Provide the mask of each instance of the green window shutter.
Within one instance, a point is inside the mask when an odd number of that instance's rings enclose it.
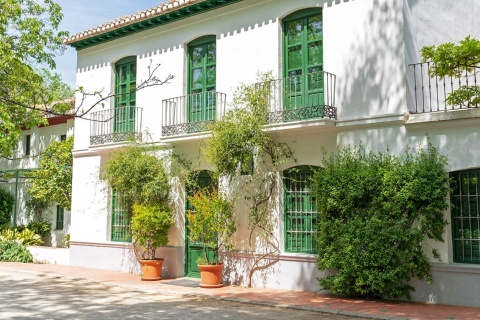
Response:
[[[64,226],[64,208],[59,205],[57,205],[56,208],[56,225],[55,229],[58,230],[63,230]]]
[[[215,36],[205,36],[194,41],[189,44],[188,54],[188,92],[189,96],[188,101],[188,122],[210,121],[215,119],[216,109],[216,41]]]
[[[480,170],[468,170],[455,172],[451,173],[452,180],[451,193],[451,204],[453,247],[453,251],[454,262],[465,263],[471,263],[480,264],[480,211],[479,207],[480,203]]]
[[[111,237],[111,241],[118,242],[132,242],[132,235],[130,227],[131,214],[128,210],[124,200],[121,194],[112,190],[112,208]]]
[[[316,253],[316,245],[315,238],[317,231],[318,215],[315,198],[313,196],[311,190],[310,182],[313,172],[310,167],[305,166],[295,167],[284,172],[284,205],[285,251],[290,252]]]
[[[115,113],[114,132],[135,132],[136,100],[136,57],[128,57],[118,61],[115,66]]]
[[[318,107],[324,105],[323,84],[323,23],[321,10],[317,9],[308,9],[300,11],[289,16],[284,19],[283,52],[283,59],[284,81],[283,85],[284,95],[283,109],[287,110],[296,109],[308,109],[291,115],[292,119],[285,119],[286,121],[299,120],[318,117],[323,117],[324,112],[323,108]]]
[[[31,136],[30,134],[25,136],[25,155],[28,156],[30,155],[31,145]]]

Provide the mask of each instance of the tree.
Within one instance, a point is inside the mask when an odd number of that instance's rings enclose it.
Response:
[[[409,291],[414,289],[407,282],[414,278],[432,280],[429,270],[429,261],[422,248],[422,244],[427,238],[443,242],[443,233],[447,223],[444,218],[444,211],[447,207],[446,199],[449,192],[449,177],[445,168],[446,160],[435,148],[430,145],[414,154],[410,151],[398,157],[385,153],[368,152],[361,147],[341,149],[337,154],[325,155],[322,166],[314,175],[312,183],[317,201],[317,209],[321,217],[318,228],[317,250],[318,254],[318,266],[320,270],[334,270],[319,279],[320,285],[329,291],[354,297],[387,298],[409,297]],[[433,249],[433,256],[438,258],[438,253]]]
[[[33,198],[44,203],[47,202],[55,202],[68,210],[71,206],[72,182],[72,170],[73,158],[72,154],[73,146],[73,135],[64,141],[54,141],[45,149],[40,158],[39,165],[39,169],[31,173],[32,178],[28,191]]]
[[[473,79],[476,79],[476,74],[480,68],[480,40],[468,36],[457,44],[450,43],[450,42],[439,45],[426,46],[421,49],[421,53],[423,58],[423,62],[431,61],[433,64],[429,69],[429,74],[432,78],[436,76],[443,80],[444,77],[461,78],[472,78],[470,85],[462,85],[449,93],[446,99],[447,104],[452,105],[461,105],[465,107],[476,106],[480,103],[480,88]]]
[[[37,1],[31,0],[1,0],[0,5],[0,155],[8,157],[14,152],[21,134],[22,127],[28,128],[47,123],[42,110],[42,106],[50,105],[54,100],[59,98],[58,93],[53,89],[58,83],[59,79],[58,75],[52,75],[47,71],[37,71],[43,66],[53,69],[55,68],[54,56],[64,50],[63,40],[68,34],[57,30],[62,17],[61,7],[50,0]],[[63,106],[58,106],[61,112]]]
[[[114,91],[106,93],[102,90],[87,92],[81,87],[77,88],[77,108],[72,110],[71,101],[65,100],[73,97],[73,90],[63,83],[59,75],[48,71],[55,69],[54,56],[64,53],[65,47],[63,41],[69,34],[64,31],[57,31],[63,16],[60,6],[51,0],[0,0],[0,157],[10,158],[16,149],[22,128],[27,128],[48,124],[45,115],[63,115],[67,114],[80,118],[86,118],[87,114],[96,106],[103,107],[105,102],[118,95]],[[123,93],[128,94],[150,86],[162,85],[174,77],[169,75],[163,79],[156,78],[155,73],[159,66],[150,66],[148,76],[143,80],[139,80],[135,88],[131,88],[131,92]],[[87,98],[92,98],[96,101],[86,105]]]

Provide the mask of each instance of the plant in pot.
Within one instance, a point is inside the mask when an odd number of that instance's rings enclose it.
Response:
[[[164,259],[155,257],[157,248],[168,244],[168,236],[169,230],[173,223],[173,219],[171,211],[167,205],[151,204],[135,204],[132,206],[133,214],[131,221],[132,238],[136,248],[140,248],[143,252],[139,255],[139,261],[142,267],[142,280],[146,281],[161,280],[161,272]]]
[[[201,277],[201,287],[206,288],[215,288],[223,286],[222,281],[223,263],[219,262],[219,249],[228,249],[232,246],[227,242],[236,230],[236,226],[234,218],[232,202],[215,190],[210,190],[205,188],[198,191],[192,196],[188,197],[194,210],[189,210],[187,214],[189,234],[189,239],[194,242],[203,243],[203,255],[197,259]]]

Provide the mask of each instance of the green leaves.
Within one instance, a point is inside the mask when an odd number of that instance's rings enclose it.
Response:
[[[53,75],[46,69],[40,70],[44,65],[50,70],[55,68],[54,57],[65,49],[63,38],[67,36],[67,32],[57,32],[58,26],[62,18],[61,7],[50,0],[37,1],[31,0],[1,0],[0,5],[0,156],[10,157],[16,149],[22,126],[29,127],[48,124],[41,110],[56,100],[72,97],[72,91],[63,83],[58,75]]]
[[[331,291],[349,296],[373,298],[395,298],[407,296],[413,288],[407,284],[410,279],[415,278],[431,280],[428,259],[423,252],[421,243],[428,238],[443,242],[443,232],[447,223],[444,218],[444,211],[447,207],[446,198],[449,191],[449,177],[445,169],[446,161],[432,145],[422,149],[418,149],[415,153],[409,150],[403,155],[398,157],[385,153],[367,151],[362,147],[342,149],[337,154],[325,155],[322,168],[315,173],[312,182],[317,201],[317,208],[322,217],[319,223],[318,242],[318,267],[322,270],[334,270],[335,274],[329,274],[319,279],[320,285]]]
[[[0,227],[9,223],[14,202],[14,196],[5,190],[1,188],[0,189]]]
[[[40,158],[39,165],[39,169],[31,172],[32,177],[30,186],[28,191],[33,198],[44,203],[48,203],[55,202],[68,210],[71,206],[72,182],[72,171],[73,157],[72,153],[73,147],[73,136],[69,136],[65,141],[54,141],[45,149]]]

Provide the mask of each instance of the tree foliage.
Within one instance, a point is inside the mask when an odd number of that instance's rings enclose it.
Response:
[[[71,206],[72,182],[72,173],[73,157],[72,153],[74,137],[70,136],[64,141],[53,141],[43,152],[39,161],[39,170],[32,171],[31,175],[32,177],[28,191],[32,197],[42,203],[50,203],[55,202],[69,211]]]
[[[429,69],[429,73],[430,77],[437,77],[441,78],[448,77],[457,78],[468,77],[477,72],[480,67],[480,40],[468,36],[457,44],[448,42],[437,46],[434,45],[422,47],[421,51],[423,62],[431,61],[433,64]],[[452,105],[462,105],[466,107],[477,106],[480,102],[480,87],[476,85],[476,82],[472,81],[471,85],[463,85],[451,92],[446,99],[447,104]]]
[[[10,221],[11,216],[14,202],[14,198],[12,194],[11,194],[7,191],[1,188],[0,189],[0,227],[9,223]]]
[[[123,148],[113,153],[106,163],[104,170],[104,176],[111,188],[123,196],[129,207],[135,204],[156,204],[160,205],[168,203],[169,197],[170,186],[165,168],[163,159],[158,158],[152,154],[153,150],[147,147],[139,145],[131,145]]]
[[[355,297],[377,298],[382,297],[395,298],[405,296],[409,297],[409,291],[414,289],[407,282],[413,278],[432,280],[429,271],[429,262],[421,246],[427,238],[443,242],[443,233],[447,223],[444,217],[444,211],[447,207],[446,198],[449,191],[449,178],[445,169],[446,161],[432,145],[424,149],[420,149],[415,153],[409,150],[403,155],[398,157],[386,153],[366,151],[361,147],[342,149],[337,154],[325,155],[322,168],[318,169],[313,176],[312,183],[320,217],[318,239],[318,266],[320,270],[334,270],[319,279],[320,285],[333,292]],[[438,253],[433,249],[433,254],[438,257]]]
[[[194,209],[187,212],[188,226],[189,232],[189,237],[192,242],[199,242],[203,243],[203,259],[196,262],[200,264],[213,264],[217,262],[219,249],[228,247],[228,239],[236,232],[236,227],[233,210],[233,203],[225,197],[225,195],[219,194],[217,190],[210,190],[205,188],[198,191],[193,195],[189,197],[190,203]],[[213,260],[210,259],[208,253],[209,248],[213,251]]]
[[[52,74],[48,71],[55,68],[54,56],[64,51],[63,38],[69,34],[57,30],[63,16],[59,5],[50,0],[1,0],[0,5],[0,156],[10,157],[16,149],[21,134],[22,126],[28,128],[47,123],[43,110],[57,100],[73,96],[71,92],[58,75]],[[67,107],[63,102],[52,106],[53,111],[64,112]]]
[[[280,241],[275,233],[277,222],[276,217],[272,215],[275,204],[275,195],[278,190],[279,167],[287,161],[293,159],[293,154],[288,144],[279,141],[275,135],[266,131],[267,118],[269,109],[270,83],[273,79],[271,73],[259,73],[257,84],[249,85],[242,84],[235,92],[233,100],[233,108],[224,116],[210,126],[211,134],[203,148],[203,153],[207,161],[214,166],[216,174],[231,179],[236,179],[235,184],[240,190],[234,192],[246,195],[241,201],[247,201],[249,208],[249,243],[253,256],[253,263],[249,270],[247,286],[251,286],[252,278],[255,271],[267,269],[271,264],[272,258],[280,253]],[[253,162],[254,169],[250,168]]]

